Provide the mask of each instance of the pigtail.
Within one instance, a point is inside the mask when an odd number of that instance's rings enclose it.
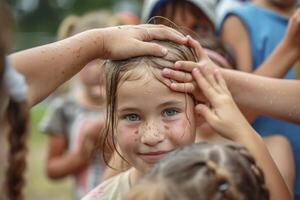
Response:
[[[8,107],[7,114],[7,118],[10,129],[9,130],[8,139],[10,147],[8,153],[8,168],[6,174],[5,187],[6,195],[9,200],[20,200],[24,199],[22,189],[25,184],[24,174],[26,167],[26,161],[27,145],[26,147],[27,132],[28,112],[27,107],[25,103],[17,103],[12,100],[10,100]]]
[[[254,158],[246,148],[241,146],[232,145],[228,145],[228,149],[229,148],[237,152],[245,158],[248,162],[250,166],[250,170],[252,170],[254,176],[258,184],[259,193],[261,197],[261,200],[266,200],[270,199],[270,196],[269,191],[266,185],[263,171],[262,170],[259,166],[258,167]]]
[[[57,36],[58,40],[64,39],[72,35],[73,35],[74,29],[76,28],[76,24],[79,19],[80,18],[74,15],[72,15],[67,17],[66,17],[61,24],[58,29],[58,31]]]

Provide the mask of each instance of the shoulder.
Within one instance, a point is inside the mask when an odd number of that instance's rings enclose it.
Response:
[[[126,171],[105,181],[98,186],[86,195],[82,200],[121,200],[123,194],[124,188],[126,188],[125,190],[129,190],[129,171]]]

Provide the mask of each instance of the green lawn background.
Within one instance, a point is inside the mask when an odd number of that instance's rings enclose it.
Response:
[[[71,200],[71,190],[72,178],[65,178],[59,181],[55,181],[49,180],[46,176],[44,172],[46,155],[47,151],[47,135],[43,134],[38,130],[38,126],[48,104],[43,103],[31,109],[31,126],[28,144],[27,169],[26,175],[27,181],[25,189],[25,199],[32,200]]]

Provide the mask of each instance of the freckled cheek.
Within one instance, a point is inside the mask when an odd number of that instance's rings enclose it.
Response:
[[[117,131],[116,138],[118,143],[120,147],[123,152],[127,152],[134,148],[135,147],[138,140],[137,128],[128,127],[124,125],[120,124],[117,127]]]
[[[166,132],[171,139],[172,140],[177,144],[180,145],[184,145],[193,143],[195,139],[195,131],[193,127],[195,127],[187,120],[182,120],[174,122],[165,125],[165,128]]]

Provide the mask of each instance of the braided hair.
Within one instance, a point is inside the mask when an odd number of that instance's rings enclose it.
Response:
[[[9,96],[8,92],[4,86],[5,60],[5,54],[9,46],[13,30],[12,25],[12,19],[4,2],[0,0],[0,70],[0,104],[1,102],[0,118],[1,134],[3,134],[3,129],[8,131],[8,141],[9,145],[8,154],[8,166],[3,187],[4,191],[0,193],[0,199],[19,200],[24,199],[22,189],[25,183],[25,180],[23,175],[26,167],[26,159],[25,159],[27,150],[26,146],[27,130],[28,112],[28,108],[25,101],[23,102],[18,102]],[[5,129],[3,127],[5,124]]]
[[[126,200],[144,199],[145,200],[155,199],[160,200],[210,200],[269,200],[269,193],[266,186],[263,173],[256,164],[254,159],[248,151],[244,147],[233,145],[199,143],[176,150],[162,160],[142,179],[140,183],[129,192],[126,196]],[[157,194],[153,199],[153,193]]]

